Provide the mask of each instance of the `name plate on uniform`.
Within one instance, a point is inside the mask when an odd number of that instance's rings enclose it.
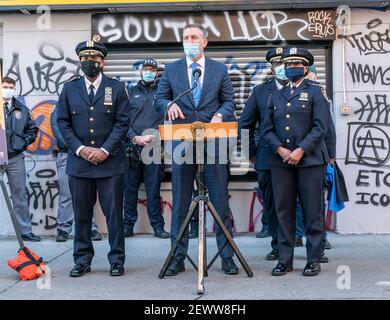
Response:
[[[104,104],[104,105],[108,106],[112,106],[113,105],[112,96],[112,88],[110,87],[105,87]]]
[[[304,92],[301,92],[299,98],[300,101],[308,101],[308,93]]]

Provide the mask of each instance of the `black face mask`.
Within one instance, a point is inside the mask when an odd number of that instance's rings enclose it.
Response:
[[[81,61],[81,68],[84,73],[87,77],[93,78],[99,75],[100,69],[99,62],[91,60]]]

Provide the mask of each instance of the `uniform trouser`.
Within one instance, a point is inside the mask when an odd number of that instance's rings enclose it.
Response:
[[[301,205],[299,200],[299,198],[297,202],[296,213],[296,238],[302,238],[304,235],[304,227],[305,223]]]
[[[324,230],[323,226],[322,197],[323,187],[325,172],[325,165],[305,167],[272,167],[271,172],[277,218],[278,222],[278,232],[279,262],[288,265],[293,265],[294,245],[295,245],[296,209],[297,196],[299,197],[306,223],[305,227],[307,258],[308,263],[319,262],[322,250],[323,234]]]
[[[173,161],[172,168],[172,186],[173,204],[171,226],[171,240],[172,246],[175,241],[181,227],[188,213],[192,198],[194,181],[197,170],[197,164],[177,164]],[[229,213],[228,186],[228,166],[225,164],[206,164],[204,167],[204,183],[208,190],[209,199],[212,203],[227,229],[232,233],[232,226]],[[184,259],[185,255],[188,250],[189,236],[188,227],[180,243],[183,248],[179,248],[176,253],[177,259]],[[218,249],[221,249],[225,242],[225,238],[219,226],[216,226],[216,238]],[[226,245],[220,254],[221,258],[233,257],[233,251],[230,245]]]
[[[58,209],[57,214],[57,230],[61,230],[69,234],[72,232],[74,217],[72,204],[72,200],[69,186],[68,177],[66,173],[66,166],[68,154],[66,153],[59,153],[56,157],[56,162],[58,179],[59,189]],[[96,216],[94,211],[92,222],[92,230],[98,230],[96,222]]]
[[[105,215],[108,229],[108,238],[110,246],[108,257],[110,264],[117,263],[123,265],[125,261],[125,243],[123,221],[123,174],[102,178],[84,178],[69,176],[69,183],[72,199],[75,223],[74,248],[74,253],[73,253],[75,264],[91,264],[94,252],[91,236],[91,226],[93,214],[93,208],[96,202],[98,194],[100,204],[104,215]]]
[[[262,222],[264,218],[267,228],[272,237],[271,246],[273,250],[278,250],[277,241],[277,225],[278,225],[276,216],[274,198],[272,186],[271,171],[269,170],[260,170],[257,172],[258,176],[258,184],[261,195],[263,199],[263,213]]]
[[[22,234],[28,234],[32,232],[31,219],[28,206],[28,201],[26,191],[26,171],[24,159],[25,157],[23,153],[9,159],[8,165],[0,165],[0,174],[2,175],[7,174],[8,181],[10,189],[10,195],[12,202],[13,209],[16,220]]]
[[[133,227],[137,220],[138,216],[137,208],[138,200],[138,192],[141,182],[144,182],[147,199],[147,212],[149,217],[150,223],[154,230],[156,230],[164,228],[164,219],[162,215],[161,204],[161,197],[160,193],[162,168],[160,164],[145,164],[141,163],[139,167],[131,168],[128,171],[124,176],[124,224],[128,227]]]

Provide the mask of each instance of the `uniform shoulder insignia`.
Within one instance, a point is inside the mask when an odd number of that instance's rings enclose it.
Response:
[[[330,102],[330,100],[327,95],[325,87],[319,84],[318,83],[318,87],[320,88],[322,94],[327,101]]]

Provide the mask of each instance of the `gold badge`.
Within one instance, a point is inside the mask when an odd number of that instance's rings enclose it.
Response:
[[[283,48],[279,47],[277,48],[276,49],[276,54],[280,55],[281,54],[283,53]]]
[[[305,92],[301,92],[300,95],[299,100],[302,101],[308,101],[308,93]]]
[[[297,54],[297,49],[298,48],[294,47],[290,49],[290,53],[291,55],[296,54]]]
[[[112,88],[110,87],[105,87],[105,92],[104,105],[111,106],[113,104],[112,99]]]
[[[101,38],[99,34],[94,34],[92,38],[93,41],[96,42],[100,42]]]
[[[94,47],[94,41],[91,40],[87,41],[87,42],[86,46],[89,47]]]
[[[22,118],[22,114],[19,110],[15,110],[17,111],[14,111],[14,115],[17,120],[20,120]]]

